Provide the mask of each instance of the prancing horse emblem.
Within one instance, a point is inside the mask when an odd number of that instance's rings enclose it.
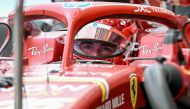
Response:
[[[138,82],[137,84],[137,79],[136,75],[131,75],[130,78],[130,89],[131,101],[133,108],[135,108],[137,99],[137,90],[138,86],[137,88]]]

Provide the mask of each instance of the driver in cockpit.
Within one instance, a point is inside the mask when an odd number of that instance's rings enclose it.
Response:
[[[75,56],[79,59],[90,59],[103,60],[112,59],[112,62],[115,58],[120,57],[121,57],[125,50],[128,40],[128,38],[120,31],[108,25],[103,24],[96,22],[95,22],[87,25],[82,28],[75,37],[74,46],[74,52]]]

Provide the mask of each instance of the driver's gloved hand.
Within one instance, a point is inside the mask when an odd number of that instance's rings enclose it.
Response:
[[[0,77],[0,88],[7,88],[12,86],[13,84],[13,78],[11,77]]]

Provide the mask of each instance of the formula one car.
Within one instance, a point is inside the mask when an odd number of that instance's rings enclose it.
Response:
[[[181,97],[187,97],[188,99],[189,75],[187,69],[189,66],[189,49],[180,48],[179,44],[183,39],[176,31],[172,30],[167,33],[166,30],[175,29],[182,29],[182,25],[174,13],[168,10],[151,6],[116,3],[115,4],[98,2],[65,2],[32,6],[24,8],[25,21],[35,20],[36,19],[44,19],[53,18],[59,21],[63,24],[67,25],[67,32],[66,37],[63,29],[58,29],[60,33],[58,39],[64,36],[64,39],[59,40],[64,46],[63,54],[61,63],[54,63],[27,67],[24,72],[23,82],[24,96],[23,100],[24,104],[23,108],[49,108],[64,109],[68,108],[77,109],[116,109],[151,108],[149,104],[154,107],[170,109],[175,108],[175,104],[172,98],[175,98],[177,105],[182,103]],[[38,60],[42,57],[46,57],[45,60],[52,59],[53,56],[61,52],[57,47],[57,38],[54,37],[55,34],[47,34],[44,43],[42,43],[42,39],[38,41],[38,37],[32,42],[32,38],[27,37],[25,49],[27,54],[24,56],[32,57],[31,60]],[[113,18],[121,18],[126,19],[133,19],[138,26],[131,26],[138,29],[138,33],[129,36],[117,30],[109,25],[101,24],[100,20],[104,18],[108,19]],[[10,87],[6,88],[1,88],[0,97],[1,100],[0,107],[4,109],[9,109],[13,108],[13,101],[14,87]],[[165,74],[170,79],[166,82],[164,75],[163,77],[167,89],[166,93],[159,87],[158,82],[155,78],[155,75],[151,76],[151,74]],[[37,49],[33,44],[40,46],[49,43],[53,45],[48,45],[48,49]],[[90,52],[92,46],[96,48],[98,54]],[[9,17],[9,21],[11,22],[15,15],[13,12]],[[154,88],[157,90],[158,97],[162,97],[157,99],[152,95],[156,95]],[[156,61],[160,63],[150,67],[151,64],[156,63]],[[150,21],[156,22],[160,24],[151,24]],[[74,53],[80,57],[75,57],[73,54]],[[116,64],[117,59],[121,59]],[[167,82],[171,87],[167,87]],[[168,95],[169,96],[163,96],[163,94]],[[161,99],[161,103],[157,101]],[[148,20],[148,23],[143,20]],[[161,42],[164,38],[164,43]],[[156,88],[152,86],[158,86]],[[30,51],[35,48],[35,50]],[[183,63],[185,61],[188,63]]]

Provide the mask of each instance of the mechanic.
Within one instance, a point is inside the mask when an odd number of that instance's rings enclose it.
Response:
[[[75,37],[74,48],[74,53],[76,58],[79,59],[87,59],[106,60],[112,60],[112,61],[116,59],[118,61],[119,58],[120,63],[127,44],[129,42],[129,38],[128,38],[120,31],[108,25],[103,24],[95,22],[87,25],[82,28]],[[116,63],[115,60],[114,63]]]

